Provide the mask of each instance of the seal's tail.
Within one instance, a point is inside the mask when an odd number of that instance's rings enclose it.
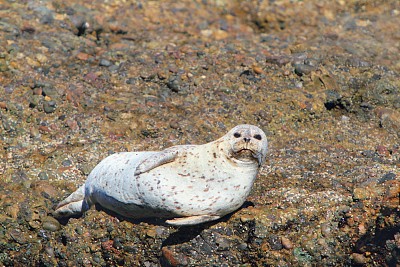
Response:
[[[58,218],[64,217],[68,217],[80,215],[89,208],[87,203],[85,200],[85,187],[83,184],[82,186],[78,188],[78,189],[65,199],[58,204],[55,211],[54,210],[53,216],[57,217]]]

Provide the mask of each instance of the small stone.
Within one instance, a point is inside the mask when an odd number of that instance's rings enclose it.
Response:
[[[80,171],[85,175],[89,175],[92,169],[92,167],[88,165],[81,165],[79,168]]]
[[[40,135],[40,133],[38,129],[34,127],[31,127],[30,130],[30,137],[33,138],[38,138]]]
[[[221,235],[216,235],[216,239],[215,241],[218,247],[218,251],[224,251],[229,250],[230,246],[230,241],[226,238]]]
[[[42,172],[39,173],[38,176],[40,180],[48,180],[49,178],[47,174],[47,173],[42,171]]]
[[[281,67],[289,63],[290,62],[290,58],[286,56],[280,56],[282,55],[277,56],[271,55],[266,57],[266,62],[269,63],[277,65],[280,67]]]
[[[321,226],[321,231],[323,236],[326,237],[330,237],[332,234],[332,228],[329,223],[323,223]]]
[[[51,101],[45,101],[43,104],[43,108],[46,114],[47,113],[53,113],[55,111],[56,107],[56,102],[53,100],[49,100]]]
[[[253,66],[252,68],[253,70],[256,74],[260,74],[264,73],[263,69],[262,68],[257,66]]]
[[[52,232],[56,231],[60,229],[60,224],[55,218],[48,216],[43,219],[43,226],[42,226],[44,230],[47,230]]]
[[[351,256],[352,260],[353,258],[354,263],[361,265],[363,265],[367,263],[367,258],[362,254],[357,253],[353,253]]]
[[[356,201],[368,199],[370,198],[370,192],[369,192],[364,188],[355,188],[353,191],[353,200]]]
[[[295,73],[299,76],[307,75],[311,73],[314,69],[315,71],[315,67],[309,65],[301,64],[295,64]]]
[[[75,228],[75,232],[79,235],[82,235],[83,234],[83,230],[82,226],[78,226]]]
[[[33,90],[33,94],[36,95],[42,95],[43,90],[41,89],[43,88],[34,88]]]
[[[89,55],[85,53],[81,52],[77,54],[76,57],[80,60],[85,61],[89,59],[90,55]]]
[[[41,64],[42,62],[42,64],[47,62],[48,60],[48,59],[45,55],[41,54],[36,54],[36,58]]]
[[[62,166],[64,167],[68,167],[72,166],[72,161],[68,159],[63,161],[62,162]]]
[[[170,122],[170,127],[173,129],[179,129],[180,127],[178,121],[174,121],[176,120]]]
[[[108,61],[110,60],[105,59],[101,59],[99,63],[99,66],[103,66],[108,67],[112,65],[112,62]]]
[[[45,96],[49,96],[53,97],[57,95],[58,93],[56,89],[57,88],[55,88],[51,86],[45,86],[42,90],[43,92],[41,93]]]
[[[30,108],[34,108],[38,106],[38,105],[42,99],[42,96],[40,95],[34,95],[30,97],[30,101],[29,106]]]
[[[238,250],[242,250],[240,251],[246,250],[248,246],[247,245],[246,243],[242,243],[237,246]]]
[[[293,245],[291,241],[289,241],[291,240],[283,236],[281,238],[281,242],[284,248],[287,249],[292,249],[293,247]]]
[[[150,229],[146,232],[146,234],[147,236],[153,238],[157,237],[156,236],[156,230],[152,228]]]
[[[167,83],[168,88],[172,90],[174,92],[179,92],[180,90],[180,78],[177,76],[172,76]]]

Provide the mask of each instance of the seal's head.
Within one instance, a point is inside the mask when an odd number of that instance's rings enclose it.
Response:
[[[260,167],[265,160],[268,146],[268,142],[265,133],[259,128],[253,125],[243,124],[244,125],[239,125],[230,130],[223,138],[226,140],[229,145],[228,149],[229,157],[233,158],[240,162],[257,162]]]

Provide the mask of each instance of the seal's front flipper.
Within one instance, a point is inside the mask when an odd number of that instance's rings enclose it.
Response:
[[[83,199],[85,198],[84,193],[84,185],[80,187],[74,192],[64,200],[60,202],[57,206],[55,211],[53,212],[53,216],[57,218],[74,216],[82,214],[84,211],[88,210],[89,206],[85,200]]]
[[[178,226],[193,225],[199,224],[207,222],[216,220],[220,218],[221,218],[221,216],[213,215],[199,215],[197,216],[193,216],[180,218],[176,218],[171,220],[167,220],[166,223],[172,225]]]
[[[137,167],[135,171],[134,175],[139,175],[141,174],[149,171],[164,164],[166,164],[175,161],[175,160],[181,152],[178,145],[177,147],[172,147],[162,151],[155,153],[151,155],[140,163]]]

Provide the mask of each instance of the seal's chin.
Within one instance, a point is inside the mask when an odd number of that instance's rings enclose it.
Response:
[[[240,149],[242,150],[235,151],[233,154],[234,158],[235,158],[238,160],[246,162],[258,162],[258,158],[256,153],[249,149]]]

